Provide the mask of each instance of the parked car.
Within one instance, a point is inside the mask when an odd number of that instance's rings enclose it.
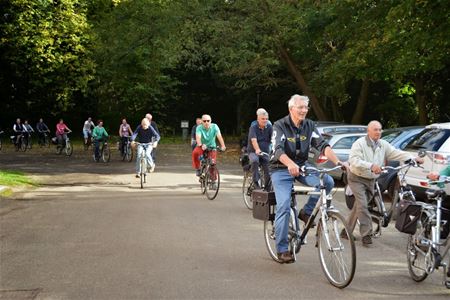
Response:
[[[429,125],[413,139],[411,141],[405,148],[405,150],[415,156],[419,155],[419,151],[425,151],[424,162],[421,168],[411,168],[406,177],[406,181],[412,188],[419,198],[425,199],[424,191],[430,187],[426,177],[431,171],[439,173],[442,170],[450,165],[450,122],[448,123],[438,123]],[[446,185],[445,190],[447,194],[447,198],[450,198],[450,186]]]
[[[366,133],[367,131],[367,126],[365,125],[354,125],[337,122],[319,121],[316,122],[316,127],[321,134],[331,135],[347,133]]]
[[[395,147],[395,148],[403,150],[410,141],[419,133],[426,127],[423,126],[411,126],[405,127],[394,128],[383,130],[381,139],[385,140]]]
[[[359,138],[366,135],[365,131],[364,133],[350,133],[330,135],[327,134],[323,135],[325,139],[329,144],[341,162],[342,161],[347,161],[349,156],[350,150],[354,142]],[[334,163],[328,160],[327,157],[312,147],[309,153],[308,161],[313,165],[319,168],[329,168],[334,167]],[[343,172],[339,169],[329,173],[332,177],[338,180],[342,180]]]

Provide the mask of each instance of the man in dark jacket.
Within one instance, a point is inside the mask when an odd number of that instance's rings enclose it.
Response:
[[[272,142],[273,150],[270,161],[271,177],[277,203],[275,215],[275,232],[278,258],[283,263],[290,263],[294,261],[293,255],[288,250],[288,231],[290,212],[290,201],[294,180],[297,180],[303,184],[308,186],[315,187],[318,192],[320,189],[320,183],[319,176],[314,174],[302,174],[300,171],[300,166],[307,165],[308,153],[311,146],[322,152],[331,161],[336,164],[341,164],[329,145],[322,137],[317,130],[313,121],[305,118],[309,108],[309,98],[305,96],[293,95],[288,102],[289,115],[275,122],[273,128]],[[304,207],[300,210],[299,217],[302,221],[306,223],[314,208],[319,198],[319,195],[311,195]],[[334,186],[334,182],[331,176],[325,174],[324,179],[327,195]]]

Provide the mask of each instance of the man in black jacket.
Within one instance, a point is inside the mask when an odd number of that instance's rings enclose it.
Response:
[[[309,98],[305,96],[293,95],[288,102],[289,115],[279,120],[274,123],[272,139],[273,151],[270,162],[271,178],[277,202],[275,217],[275,231],[278,256],[279,260],[283,263],[290,263],[294,261],[293,255],[288,250],[288,231],[290,212],[290,202],[294,179],[305,185],[315,187],[318,192],[320,184],[318,175],[310,174],[306,175],[300,173],[300,166],[307,165],[308,153],[311,146],[322,152],[329,159],[336,164],[341,164],[329,145],[325,141],[317,130],[313,121],[305,118],[309,108]],[[319,198],[319,195],[311,195],[304,207],[300,210],[299,217],[302,221],[306,223]],[[328,194],[334,186],[334,182],[331,176],[325,174],[324,182]]]

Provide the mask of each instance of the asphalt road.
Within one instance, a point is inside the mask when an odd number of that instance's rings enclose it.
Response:
[[[76,149],[73,157],[56,156],[52,151],[22,153],[0,152],[0,168],[25,170],[42,183],[40,188],[16,193],[14,199],[0,199],[0,299],[286,299],[449,299],[450,293],[441,283],[442,273],[434,273],[421,284],[410,280],[405,259],[406,236],[395,231],[392,224],[370,248],[362,247],[357,234],[357,268],[353,282],[343,290],[335,288],[328,283],[321,269],[317,251],[312,242],[314,235],[310,231],[309,244],[301,249],[299,259],[295,264],[281,265],[271,259],[264,245],[262,222],[252,218],[251,211],[245,207],[240,194],[241,174],[234,150],[222,157],[220,163],[222,182],[218,197],[212,201],[201,195],[196,178],[190,167],[189,146],[159,146],[156,172],[150,176],[148,185],[142,191],[133,175],[134,163],[119,162],[116,152],[109,164],[95,163],[80,149]],[[338,189],[333,203],[346,215],[349,211],[344,207],[342,191]]]

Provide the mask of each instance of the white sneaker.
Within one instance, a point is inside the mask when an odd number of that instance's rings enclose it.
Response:
[[[150,171],[148,172],[153,173],[154,172],[156,165],[154,164],[152,164],[150,168]]]

